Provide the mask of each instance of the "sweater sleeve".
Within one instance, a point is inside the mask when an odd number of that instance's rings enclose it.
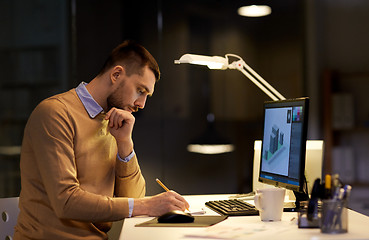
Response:
[[[117,157],[116,164],[116,171],[115,196],[122,197],[140,198],[145,196],[145,181],[141,172],[137,159],[137,155],[133,155],[135,156],[127,163],[120,161]]]
[[[92,222],[101,222],[118,220],[128,216],[128,198],[116,198],[95,194],[87,191],[81,188],[80,183],[77,177],[78,173],[75,160],[74,149],[74,137],[76,129],[74,129],[73,121],[69,116],[67,108],[63,103],[56,99],[45,101],[38,106],[30,118],[26,128],[25,136],[32,142],[32,153],[35,157],[37,166],[45,189],[48,201],[58,218]],[[142,190],[141,180],[137,180],[134,176],[139,176],[139,171],[136,164],[133,160],[132,165],[133,172],[128,171],[128,176],[124,177],[129,179],[124,181],[124,185],[130,185],[132,186],[138,182]],[[133,186],[126,191],[128,196],[132,191]],[[133,181],[128,180],[133,178]]]

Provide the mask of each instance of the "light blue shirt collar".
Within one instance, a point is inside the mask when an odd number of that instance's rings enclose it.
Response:
[[[86,87],[87,83],[83,82],[82,81],[76,89],[76,92],[81,101],[85,108],[91,118],[94,118],[103,111],[103,108],[96,102],[88,91]]]

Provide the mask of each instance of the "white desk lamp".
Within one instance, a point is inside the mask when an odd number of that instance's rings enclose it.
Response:
[[[225,57],[213,56],[207,56],[191,54],[185,54],[178,60],[173,61],[176,64],[187,63],[199,65],[203,65],[208,66],[209,69],[217,69],[221,70],[230,69],[236,69],[240,71],[256,85],[266,94],[273,100],[282,100],[287,99],[276,90],[266,81],[259,75],[249,66],[245,62],[242,58],[236,55],[232,54],[226,54]],[[239,59],[229,64],[229,57],[233,57]]]
[[[266,81],[259,75],[250,67],[246,64],[242,58],[236,55],[232,54],[226,54],[225,57],[215,56],[207,56],[192,54],[184,54],[179,60],[175,60],[174,63],[177,64],[186,63],[200,65],[204,65],[211,69],[218,69],[222,70],[229,69],[236,69],[240,71],[273,100],[284,100],[285,98]],[[188,145],[187,150],[191,152],[206,154],[216,154],[230,152],[234,151],[234,147],[231,143],[220,144],[212,142],[208,143],[201,141],[201,143],[192,143]],[[239,59],[229,64],[229,57],[233,57]],[[202,137],[202,139],[207,139],[210,137]],[[207,121],[210,122],[212,125],[212,121]]]

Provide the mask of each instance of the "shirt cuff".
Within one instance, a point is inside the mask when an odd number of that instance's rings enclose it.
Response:
[[[119,153],[117,153],[117,156],[118,160],[119,160],[126,163],[130,161],[133,157],[135,155],[135,151],[133,150],[128,156],[123,159],[119,156]]]
[[[127,217],[132,217],[133,210],[134,204],[134,199],[132,198],[128,198],[129,213],[129,216]]]

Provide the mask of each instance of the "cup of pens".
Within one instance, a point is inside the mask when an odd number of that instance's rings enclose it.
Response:
[[[312,219],[314,212],[320,212],[320,228],[322,233],[335,234],[348,232],[348,202],[352,188],[350,185],[343,185],[339,178],[338,174],[333,175],[332,179],[330,174],[326,174],[325,181],[321,184],[319,178],[315,180],[312,191],[308,206],[308,219]],[[321,206],[319,209],[319,200]]]
[[[336,234],[337,233],[346,233],[348,230],[348,220],[347,199],[325,199],[322,201],[321,212],[321,232],[324,233]]]

